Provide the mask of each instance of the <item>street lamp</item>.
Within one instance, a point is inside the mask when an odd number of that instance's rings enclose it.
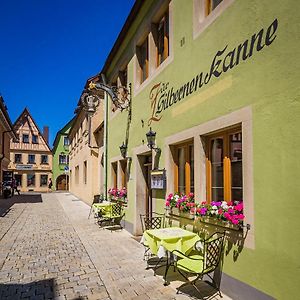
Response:
[[[160,152],[160,148],[156,147],[155,148],[155,144],[156,132],[152,131],[151,127],[150,126],[150,131],[146,133],[147,142],[147,146],[152,150],[155,150],[156,152]]]
[[[108,151],[108,95],[109,95],[116,108],[122,111],[128,108],[130,104],[130,90],[123,86],[115,87],[114,85],[113,87],[106,84],[106,80],[104,74],[101,74],[101,76],[103,83],[97,82],[95,83],[91,81],[89,84],[88,89],[83,93],[81,97],[81,101],[84,106],[87,113],[92,115],[95,111],[100,102],[98,96],[93,91],[101,90],[105,92],[104,95],[104,173],[105,177],[104,184],[104,189],[105,201],[107,198],[107,190],[108,168],[108,161],[107,157]],[[89,132],[90,130],[90,124],[89,126]]]

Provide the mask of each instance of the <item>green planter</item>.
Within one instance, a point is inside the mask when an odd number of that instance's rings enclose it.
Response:
[[[227,221],[212,217],[208,216],[202,217],[197,216],[195,220],[204,223],[214,225],[221,227],[222,227],[234,230],[240,230],[243,228],[239,225],[236,225],[231,223],[228,221]]]

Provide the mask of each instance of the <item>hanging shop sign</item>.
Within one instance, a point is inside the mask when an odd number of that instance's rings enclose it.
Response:
[[[255,51],[259,53],[263,48],[271,45],[277,36],[276,34],[278,27],[278,21],[276,18],[267,29],[262,28],[259,32],[252,35],[252,37],[246,40],[233,49],[229,50],[227,45],[221,50],[217,51],[212,61],[208,72],[201,72],[189,81],[178,88],[172,87],[169,82],[165,83],[161,82],[153,86],[150,92],[149,96],[151,104],[152,114],[148,122],[149,127],[153,121],[160,121],[162,112],[178,102],[182,101],[185,98],[194,93],[205,85],[208,84],[213,77],[219,78],[222,74],[227,72],[237,66],[241,61],[245,61],[251,57]]]
[[[151,173],[151,189],[166,189],[166,170],[164,169],[162,170],[152,170]]]
[[[33,170],[33,165],[25,165],[20,164],[16,165],[16,170]]]

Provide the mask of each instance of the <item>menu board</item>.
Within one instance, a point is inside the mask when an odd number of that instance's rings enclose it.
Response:
[[[151,189],[166,189],[166,172],[163,168],[163,170],[152,170],[151,173]]]

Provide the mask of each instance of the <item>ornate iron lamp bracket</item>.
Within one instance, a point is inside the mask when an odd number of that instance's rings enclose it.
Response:
[[[101,83],[97,83],[91,82],[90,83],[88,88],[90,92],[94,89],[98,90],[102,90],[108,93],[115,106],[122,111],[123,110],[128,108],[129,107],[130,99],[130,90],[123,86],[118,87],[114,86],[109,86],[105,84]]]

